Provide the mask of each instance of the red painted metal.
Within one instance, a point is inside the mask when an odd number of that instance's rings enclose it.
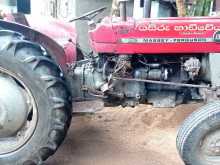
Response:
[[[71,63],[77,60],[77,54],[76,50],[77,38],[75,26],[74,24],[67,23],[60,20],[58,20],[50,18],[44,18],[35,16],[27,15],[26,18],[30,27],[46,35],[54,40],[60,45],[63,47],[66,54],[66,63]]]
[[[35,31],[37,31],[55,41],[53,44],[56,44],[63,48],[64,54],[63,60],[59,60],[59,62],[62,61],[60,64],[61,65],[71,64],[77,60],[77,47],[76,49],[77,39],[76,30],[74,24],[70,24],[62,21],[50,18],[41,17],[39,16],[25,15],[16,14],[14,15],[10,14],[6,14],[4,20],[12,22],[15,22],[27,26]],[[56,47],[56,45],[50,45],[50,43],[48,43],[49,48],[50,47]],[[51,55],[56,55],[56,51],[55,53]],[[45,44],[44,44],[44,45],[48,46]],[[58,55],[61,56],[61,55],[62,54]]]
[[[93,30],[89,31],[91,45],[94,51],[98,53],[130,54],[136,54],[141,53],[145,54],[160,53],[208,53],[220,52],[220,43],[214,42],[214,34],[220,30],[220,18],[212,17],[204,17],[182,18],[171,18],[151,19],[147,19],[135,20],[131,18],[126,22],[107,17]]]

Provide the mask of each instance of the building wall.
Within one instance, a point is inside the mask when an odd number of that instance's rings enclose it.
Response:
[[[39,15],[51,17],[55,17],[59,19],[66,20],[75,16],[75,0],[32,0],[31,2],[32,14],[35,15]]]
[[[216,10],[219,11],[220,11],[220,1],[218,0],[216,0]]]
[[[16,1],[17,0],[0,0],[0,10],[1,10],[5,12],[10,12],[14,13],[17,12]]]

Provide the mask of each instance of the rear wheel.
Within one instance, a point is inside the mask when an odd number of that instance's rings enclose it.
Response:
[[[186,165],[220,165],[220,102],[213,102],[203,107],[191,115],[183,124],[179,131],[177,139],[177,147],[182,158]]]
[[[0,55],[0,139],[0,164],[9,165],[35,165],[40,164],[55,152],[64,139],[71,121],[71,98],[64,80],[62,72],[46,52],[38,45],[30,42],[23,39],[22,35],[8,31],[0,31],[0,44],[2,48]]]

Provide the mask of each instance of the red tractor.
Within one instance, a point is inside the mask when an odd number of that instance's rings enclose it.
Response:
[[[150,19],[146,18],[138,20],[126,17],[126,1],[122,0],[120,4],[120,17],[107,17],[98,23],[92,22],[93,17],[106,9],[104,7],[86,14],[74,20],[89,20],[89,39],[93,52],[87,55],[88,58],[81,60],[80,49],[77,45],[75,28],[68,24],[52,20],[42,21],[42,18],[25,17],[19,14],[15,15],[4,15],[0,23],[0,82],[1,86],[0,95],[0,165],[34,165],[42,164],[49,156],[53,155],[64,140],[72,118],[72,108],[80,102],[101,99],[105,106],[129,106],[134,107],[140,103],[150,103],[157,107],[171,107],[192,101],[201,101],[209,103],[194,113],[185,121],[180,129],[177,139],[177,147],[184,162],[188,165],[215,165],[220,164],[220,46],[220,18],[215,17],[191,18],[172,18]]]

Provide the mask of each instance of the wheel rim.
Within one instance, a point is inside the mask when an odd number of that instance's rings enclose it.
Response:
[[[214,131],[208,133],[200,144],[200,152],[203,164],[220,164],[220,130],[219,128]]]
[[[38,117],[37,107],[33,96],[30,90],[20,78],[15,74],[5,69],[0,67],[0,84],[1,88],[0,93],[0,155],[6,154],[17,151],[19,149],[29,141],[33,134],[37,125]]]

